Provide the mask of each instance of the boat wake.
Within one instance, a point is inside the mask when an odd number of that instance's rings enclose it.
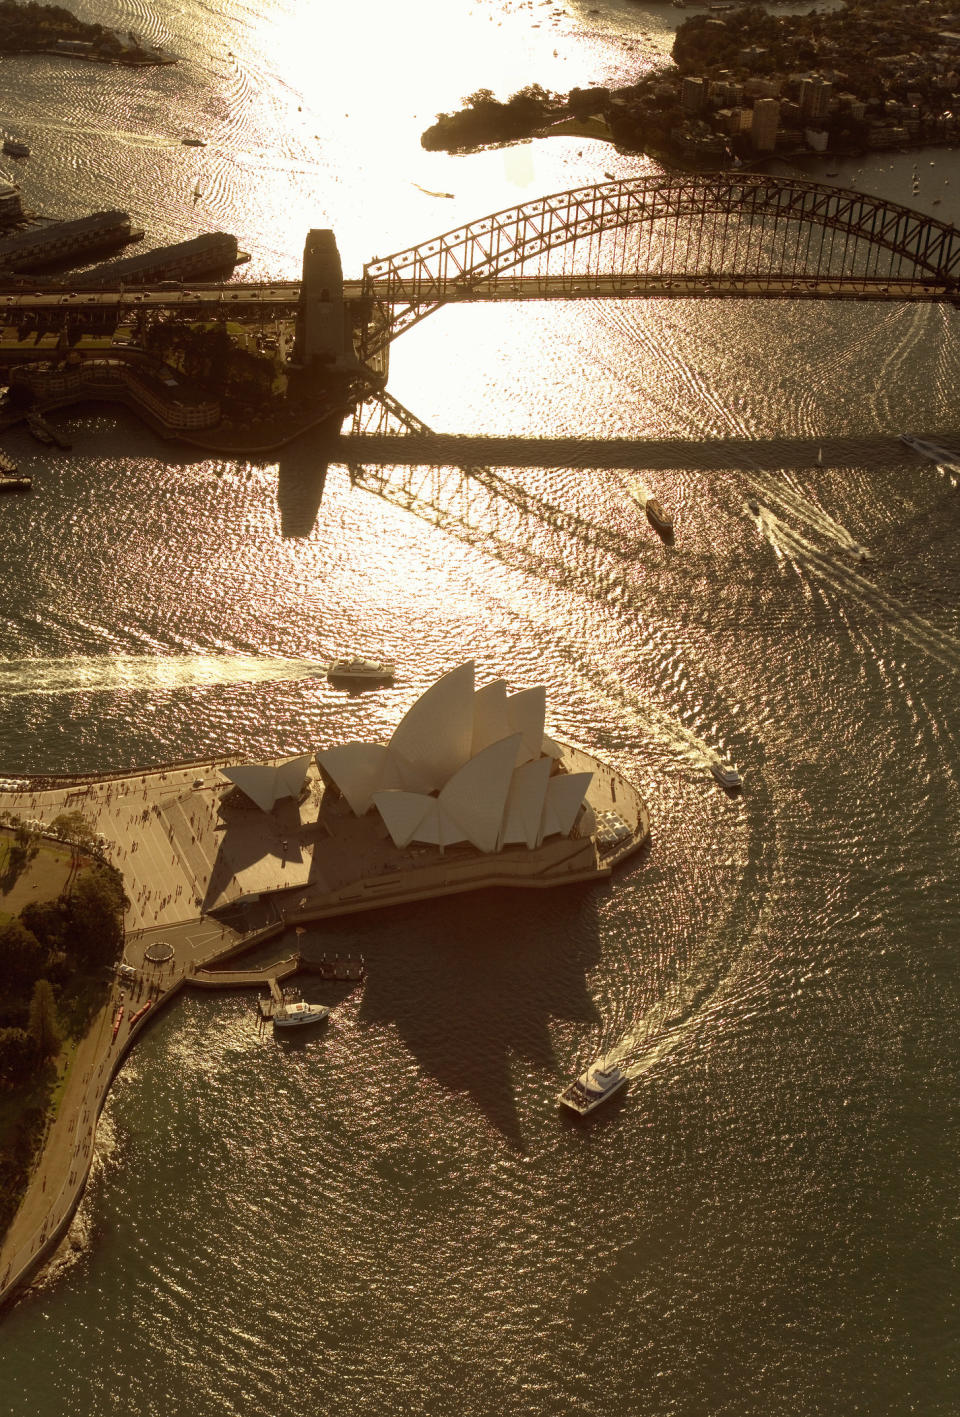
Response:
[[[846,595],[881,618],[883,622],[915,648],[950,669],[960,669],[960,641],[954,636],[941,630],[929,621],[907,609],[902,603],[863,577],[853,568],[841,563],[764,508],[760,515],[762,526],[769,541],[778,554],[797,563],[827,586]]]
[[[858,560],[870,559],[868,549],[856,541],[849,531],[809,498],[798,490],[783,476],[776,478],[754,474],[747,480],[765,504],[769,504],[803,522],[827,541]]]
[[[79,657],[59,659],[30,659],[0,662],[0,697],[101,692],[127,692],[135,690],[162,692],[185,688],[291,680],[326,674],[326,662],[295,658],[267,658],[256,655],[193,655],[177,656],[123,655],[104,657]]]

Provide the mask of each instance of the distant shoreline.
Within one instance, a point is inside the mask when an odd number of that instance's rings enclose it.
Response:
[[[14,59],[33,56],[43,56],[83,63],[92,63],[134,68],[171,66],[180,63],[176,56],[164,54],[135,56],[135,50],[115,55],[96,53],[73,53],[52,47],[30,46],[17,49],[0,49],[0,58]]]

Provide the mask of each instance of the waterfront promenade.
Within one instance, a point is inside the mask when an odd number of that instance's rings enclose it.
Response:
[[[290,951],[290,934],[296,927],[347,914],[493,886],[542,888],[609,877],[614,866],[639,849],[649,837],[649,814],[637,790],[613,769],[574,747],[560,745],[566,770],[594,772],[587,799],[596,812],[617,812],[630,834],[600,854],[593,838],[554,838],[535,850],[486,854],[420,845],[398,851],[370,817],[356,819],[341,800],[328,801],[314,768],[299,802],[287,798],[266,814],[246,803],[219,772],[238,758],[169,766],[138,774],[52,782],[9,783],[0,793],[0,806],[30,822],[50,822],[62,811],[81,811],[103,840],[103,855],[121,872],[130,903],[125,922],[124,971],[77,1048],[55,1117],[46,1134],[27,1192],[0,1246],[0,1308],[57,1252],[81,1197],[94,1156],[97,1120],[113,1079],[140,1031],[186,986],[206,988],[260,987],[293,974],[301,963]],[[262,969],[221,968],[237,954],[275,940],[277,957]],[[118,1030],[113,1026],[122,1003],[124,1011]],[[149,1000],[151,1008],[131,1022]]]

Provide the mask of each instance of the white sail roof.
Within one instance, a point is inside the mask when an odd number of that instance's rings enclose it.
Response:
[[[283,798],[298,796],[306,778],[311,756],[307,754],[287,760],[280,764],[248,764],[220,769],[224,776],[238,787],[259,807],[266,812],[272,811],[277,801]]]
[[[523,844],[532,849],[540,844],[540,831],[546,792],[552,764],[550,758],[540,758],[517,767],[513,774],[508,795],[501,834],[501,844]]]
[[[520,738],[518,734],[490,745],[469,761],[452,777],[438,797],[401,791],[383,791],[375,794],[374,801],[396,845],[401,848],[414,840],[444,846],[467,840],[481,851],[492,852],[498,848],[501,828]]]
[[[402,786],[399,769],[390,756],[388,748],[380,744],[350,743],[316,753],[318,764],[335,782],[355,814],[361,817],[373,804],[374,793],[382,789]]]
[[[389,751],[397,761],[404,788],[427,792],[439,789],[470,759],[473,727],[474,662],[469,661],[442,676],[411,706],[391,737]]]
[[[518,757],[518,763],[537,758],[541,755],[546,705],[546,686],[537,686],[511,695],[507,698],[506,705],[512,731],[522,733],[522,749]]]
[[[374,799],[378,811],[390,834],[395,846],[402,849],[414,839],[418,828],[430,807],[435,806],[435,800],[428,795],[400,790],[384,790],[376,793]],[[422,840],[430,838],[417,837]]]
[[[572,829],[576,816],[593,776],[591,772],[569,774],[558,774],[550,779],[546,791],[540,835],[541,840],[556,833],[567,835]]]
[[[484,748],[452,778],[440,794],[438,801],[440,808],[462,827],[466,838],[481,851],[490,852],[497,849],[505,807],[521,738],[519,734],[514,734]]]
[[[562,758],[562,750],[544,734],[546,692],[543,685],[509,695],[503,678],[474,690],[474,665],[469,661],[441,677],[409,708],[387,745],[353,742],[317,753],[318,765],[339,787],[354,813],[361,816],[375,804],[397,848],[418,841],[444,846],[467,840],[484,853],[498,850],[503,844],[524,844],[534,850],[546,835],[569,834],[592,776],[588,773],[550,777],[553,760]]]
[[[472,755],[511,734],[514,730],[507,708],[506,680],[498,679],[476,690],[474,697],[473,712]]]

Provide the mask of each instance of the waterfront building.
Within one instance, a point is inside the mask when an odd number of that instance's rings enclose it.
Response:
[[[54,223],[41,228],[32,228],[0,240],[0,268],[16,272],[26,272],[47,264],[73,259],[78,263],[87,256],[112,246],[118,246],[140,238],[143,232],[134,230],[128,213],[115,210],[98,212],[75,220]]]
[[[833,88],[832,84],[819,75],[803,80],[800,93],[800,104],[805,119],[822,120],[829,114]]]
[[[152,367],[146,358],[125,356],[82,358],[71,365],[36,362],[38,354],[55,354],[59,337],[50,335],[24,341],[0,340],[0,354],[5,364],[22,363],[13,376],[17,382],[26,383],[47,408],[69,405],[79,399],[120,403],[146,418],[161,434],[174,434],[216,426],[221,415],[219,401],[186,385],[163,366]]]
[[[778,100],[773,98],[762,98],[754,103],[751,127],[751,140],[753,148],[758,151],[773,151],[776,144],[776,137],[780,121],[780,105]]]
[[[442,676],[410,708],[386,745],[352,742],[316,754],[323,779],[340,791],[356,817],[376,810],[397,849],[418,842],[443,848],[465,842],[485,854],[513,845],[535,849],[551,836],[589,836],[595,828],[595,814],[585,799],[593,774],[565,770],[562,750],[544,734],[546,695],[543,686],[510,694],[502,678],[475,690],[472,660]]]
[[[705,82],[703,78],[688,76],[683,78],[681,86],[681,106],[686,112],[698,113],[703,106],[705,95]]]
[[[237,238],[223,231],[202,235],[187,241],[152,250],[121,260],[100,265],[76,278],[74,284],[86,286],[115,286],[119,284],[145,284],[153,280],[169,277],[188,278],[214,274],[232,270],[239,257]]]

